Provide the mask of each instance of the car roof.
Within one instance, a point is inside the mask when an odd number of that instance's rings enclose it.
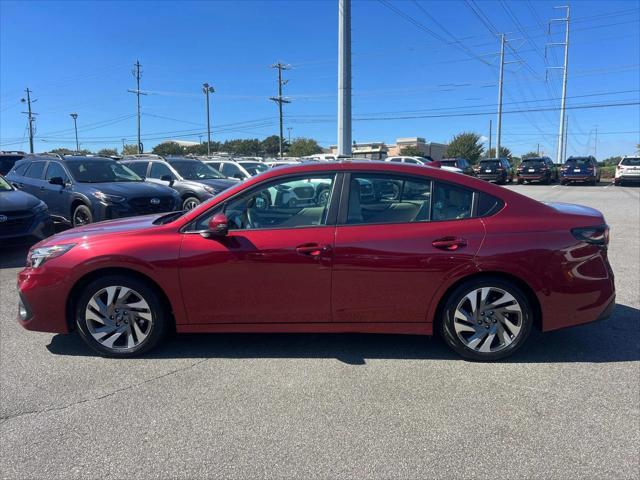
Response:
[[[83,156],[69,155],[65,155],[60,159],[66,162],[85,161],[89,160],[106,161],[116,161],[111,158],[107,157],[95,156]]]

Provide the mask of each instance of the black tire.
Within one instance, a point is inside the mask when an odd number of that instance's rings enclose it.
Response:
[[[116,358],[126,358],[140,355],[154,348],[166,334],[171,323],[168,311],[156,290],[143,280],[134,277],[117,275],[107,275],[93,281],[86,286],[76,302],[75,319],[78,330],[85,343],[102,356]],[[117,339],[111,343],[115,346],[111,349],[99,342],[91,333],[91,329],[100,328],[100,323],[87,319],[87,309],[92,298],[102,290],[113,286],[124,287],[132,290],[133,299],[135,303],[139,297],[148,303],[151,321],[145,326],[146,320],[139,317],[130,323],[137,322],[140,328],[145,329],[145,338],[136,345],[130,348],[122,345],[127,338],[127,331],[118,333]],[[120,313],[120,328],[127,328],[128,322]],[[112,335],[108,333],[101,338],[106,339]],[[135,316],[135,312],[130,312]]]
[[[196,207],[201,203],[199,199],[197,197],[193,196],[189,196],[184,199],[182,206],[183,210],[190,210]]]
[[[73,228],[89,224],[93,222],[93,217],[91,211],[87,205],[83,204],[79,204],[74,210],[72,216],[72,224]]]
[[[526,340],[530,333],[533,322],[533,310],[525,294],[513,283],[499,277],[486,277],[467,281],[458,286],[447,298],[439,323],[441,335],[450,348],[466,359],[477,361],[495,361],[509,356],[516,352]],[[517,323],[519,327],[518,333],[511,338],[511,343],[507,345],[496,345],[496,351],[480,352],[466,345],[463,340],[464,336],[456,332],[454,318],[458,305],[462,302],[467,294],[483,287],[489,287],[507,292],[516,300],[519,305],[521,313]],[[485,332],[479,328],[486,328],[488,333],[494,334],[489,345],[506,343],[501,340],[499,333],[494,333],[496,328],[505,323],[488,322],[489,315],[480,317],[478,312],[477,320],[474,318],[470,325],[479,332]],[[489,338],[488,336],[479,342],[478,346],[482,346]],[[508,312],[507,315],[516,315]],[[476,333],[470,334],[469,338]]]

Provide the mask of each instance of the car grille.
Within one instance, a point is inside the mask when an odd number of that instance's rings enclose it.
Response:
[[[173,210],[175,206],[173,197],[139,197],[130,199],[128,203],[137,214],[149,214],[165,212]],[[159,199],[159,204],[154,204],[150,201],[155,198]]]
[[[315,190],[313,187],[309,186],[304,186],[306,187],[298,187],[294,188],[294,192],[298,198],[303,199],[313,199],[315,194]]]
[[[3,215],[7,217],[6,221],[0,223],[0,235],[9,235],[23,232],[30,226],[33,221],[35,216],[33,212],[29,211],[13,211],[11,212],[0,212],[0,215]]]

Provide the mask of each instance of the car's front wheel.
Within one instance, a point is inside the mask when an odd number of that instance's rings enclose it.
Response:
[[[88,206],[84,205],[85,204],[80,204],[75,208],[73,213],[72,220],[73,227],[78,227],[89,224],[93,222],[93,217],[91,211]]]
[[[440,325],[443,338],[450,347],[462,356],[472,360],[489,361],[501,359],[511,355],[520,348],[530,333],[533,317],[533,312],[529,302],[523,292],[515,284],[500,278],[482,278],[465,282],[455,289],[447,298]]]
[[[183,202],[183,210],[190,210],[196,207],[201,203],[199,199],[195,197],[191,196],[188,196]]]
[[[156,291],[145,282],[136,278],[113,275],[107,275],[92,282],[85,288],[76,304],[76,323],[83,340],[93,349],[102,355],[110,357],[129,357],[141,354],[153,348],[165,335],[169,322],[167,313]]]

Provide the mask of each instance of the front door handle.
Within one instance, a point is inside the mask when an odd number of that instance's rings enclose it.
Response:
[[[432,243],[433,247],[444,250],[451,251],[455,251],[466,246],[467,242],[464,238],[449,236],[434,240]]]
[[[322,245],[315,243],[310,243],[306,244],[300,245],[296,247],[296,252],[300,254],[309,256],[314,257],[319,257],[323,253],[329,251],[331,247],[328,245]]]

